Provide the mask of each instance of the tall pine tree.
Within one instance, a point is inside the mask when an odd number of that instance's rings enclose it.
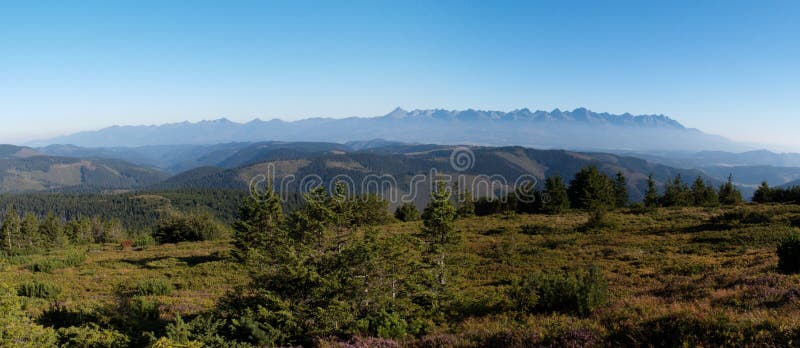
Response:
[[[615,201],[615,205],[618,207],[625,207],[628,205],[629,199],[627,187],[627,180],[622,171],[618,171],[615,177],[614,185]]]
[[[658,192],[656,188],[656,184],[651,173],[648,177],[648,187],[645,193],[644,201],[644,205],[649,208],[654,208],[658,206],[659,202],[659,196]]]
[[[569,198],[567,194],[567,189],[563,181],[562,177],[558,175],[554,175],[547,178],[545,183],[545,187],[547,196],[547,200],[543,199],[540,199],[542,206],[542,210],[546,213],[553,214],[557,214],[562,212],[570,207]]]
[[[615,202],[614,183],[609,177],[599,171],[596,166],[590,166],[582,169],[576,174],[574,179],[571,181],[567,192],[570,199],[570,203],[573,208],[584,209],[603,209],[615,206]]]
[[[7,254],[12,253],[19,249],[21,236],[21,223],[18,213],[13,209],[9,209],[0,228],[0,250],[4,251]]]
[[[719,190],[719,200],[721,204],[726,205],[733,205],[742,203],[743,199],[739,190],[735,186],[733,182],[733,178],[732,174],[728,177],[728,181],[721,186]]]
[[[283,225],[283,212],[279,198],[269,187],[265,194],[257,196],[247,196],[239,210],[239,218],[233,225],[233,243],[235,247],[234,256],[243,261],[251,251],[267,251],[276,244],[285,242],[286,235]]]

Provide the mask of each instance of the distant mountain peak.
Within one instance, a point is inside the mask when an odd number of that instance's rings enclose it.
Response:
[[[532,111],[526,108],[509,111],[498,111],[474,109],[458,110],[436,109],[416,109],[409,111],[398,106],[386,115],[375,117],[326,118],[320,117],[291,121],[255,119],[246,123],[238,123],[225,118],[195,122],[172,123],[159,126],[117,126],[95,131],[85,132],[29,144],[35,146],[55,144],[71,144],[89,147],[143,146],[152,145],[186,145],[270,141],[329,141],[342,143],[382,138],[391,141],[450,144],[476,144],[502,146],[515,145],[545,148],[586,149],[599,150],[640,149],[731,150],[732,141],[686,128],[677,121],[663,115],[643,115],[599,113],[582,106],[573,110]]]
[[[393,118],[397,119],[404,118],[409,114],[409,112],[400,107],[396,107],[395,109],[384,116],[386,118]]]
[[[434,109],[417,109],[410,111],[398,107],[381,118],[398,120],[407,119],[424,120],[461,121],[465,122],[474,121],[529,121],[542,123],[565,122],[590,123],[594,125],[601,124],[617,126],[657,128],[662,127],[680,129],[686,129],[682,124],[664,115],[633,115],[629,113],[618,115],[594,112],[587,108],[580,107],[570,111],[564,111],[556,108],[551,111],[538,111],[532,112],[526,108],[514,110],[509,112],[469,109],[460,111],[456,110]]]

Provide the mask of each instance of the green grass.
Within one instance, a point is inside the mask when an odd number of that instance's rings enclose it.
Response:
[[[166,320],[178,315],[189,316],[214,308],[218,299],[235,286],[244,284],[249,280],[247,273],[227,256],[230,248],[229,241],[213,241],[155,246],[139,251],[121,251],[116,244],[92,245],[81,263],[80,252],[73,250],[57,250],[49,253],[26,256],[22,264],[11,264],[0,259],[0,283],[5,283],[18,288],[24,284],[35,282],[47,283],[62,290],[58,296],[59,305],[71,311],[91,312],[93,316],[102,317],[119,306],[120,289],[125,289],[123,295],[132,297],[141,294],[146,300],[159,302],[159,315]],[[35,317],[51,309],[51,300],[33,297],[26,302],[25,310]],[[49,273],[41,271],[50,266]]]
[[[458,314],[452,322],[442,323],[425,339],[444,342],[456,341],[485,343],[522,342],[533,337],[543,345],[564,346],[576,344],[564,338],[584,337],[581,346],[593,338],[612,346],[658,341],[668,345],[770,346],[785,338],[800,334],[800,274],[786,274],[778,270],[777,244],[793,233],[800,233],[794,222],[800,220],[800,206],[749,205],[733,208],[674,208],[643,212],[623,210],[610,211],[600,219],[611,223],[590,223],[591,213],[573,211],[558,215],[500,215],[462,219],[456,225],[464,237],[448,263],[455,266],[451,286],[458,290],[451,304]],[[248,273],[229,257],[230,241],[202,242],[154,245],[140,251],[121,251],[114,245],[93,245],[82,260],[69,250],[0,262],[0,281],[19,288],[43,283],[61,290],[57,297],[62,306],[78,313],[92,313],[95,322],[103,322],[104,311],[119,308],[121,294],[130,314],[141,318],[168,320],[178,315],[188,317],[212,309],[226,292],[249,281]],[[50,309],[49,291],[41,291],[46,296],[26,296],[26,310],[35,317]],[[386,235],[419,233],[420,222],[407,222],[378,227]],[[31,265],[46,265],[51,261],[63,266],[44,272],[34,272]],[[523,313],[509,314],[510,303],[524,303],[531,308]],[[595,284],[608,289],[605,298],[592,298]],[[595,267],[602,280],[589,280],[586,270]],[[561,292],[571,295],[567,302],[558,296]],[[530,292],[520,286],[535,287],[540,293]],[[403,254],[418,259],[418,252]]]

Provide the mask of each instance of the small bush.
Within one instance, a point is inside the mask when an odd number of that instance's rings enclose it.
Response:
[[[777,247],[777,254],[779,258],[778,267],[781,272],[791,274],[796,273],[800,273],[800,235],[795,233],[794,233],[781,240]]]
[[[27,267],[30,271],[35,272],[42,272],[49,273],[59,267],[58,262],[54,260],[43,260],[45,261],[36,262],[31,264]]]
[[[160,319],[160,306],[159,302],[155,301],[148,300],[144,298],[139,297],[135,297],[129,301],[129,309],[132,315],[140,320],[149,320],[151,321]]]
[[[212,240],[222,238],[225,234],[225,228],[208,213],[200,214],[178,214],[169,216],[160,220],[153,237],[160,243],[175,243],[189,241],[199,241]]]
[[[402,338],[407,334],[408,326],[407,322],[397,313],[389,313],[382,309],[381,311],[361,320],[356,324],[360,332],[369,334],[384,338]]]
[[[84,263],[86,259],[86,255],[85,252],[79,252],[75,251],[77,252],[72,252],[63,260],[62,265],[65,267],[72,267],[80,265]]]
[[[770,222],[775,213],[771,212],[753,211],[743,209],[738,209],[736,210],[730,211],[718,216],[714,217],[710,220],[714,223],[724,223],[733,225],[744,224],[758,224]]]
[[[135,237],[133,241],[135,247],[144,249],[145,248],[156,245],[158,243],[155,239],[151,234],[147,233],[143,233]]]
[[[540,224],[531,224],[529,225],[525,225],[521,227],[521,233],[528,235],[543,235],[563,233],[564,231],[558,228],[546,225]]]
[[[420,219],[420,214],[416,206],[412,203],[405,203],[398,207],[395,211],[394,215],[397,220],[405,222],[416,221]]]
[[[100,319],[97,316],[101,314],[90,309],[71,309],[61,303],[54,302],[50,304],[49,309],[45,310],[38,318],[39,323],[46,326],[52,327],[56,329],[74,326],[80,326],[88,322],[96,322]]]
[[[166,280],[162,279],[150,279],[138,282],[134,289],[134,294],[138,296],[168,296],[173,292],[174,288],[172,284]]]
[[[584,230],[587,231],[605,229],[613,229],[618,227],[619,223],[615,220],[611,218],[606,210],[601,208],[591,210],[590,216],[587,222],[584,226]]]
[[[42,272],[49,273],[57,269],[77,266],[84,263],[87,255],[83,252],[79,252],[75,251],[70,253],[63,259],[48,259],[30,264],[27,268],[34,272]]]
[[[578,272],[574,274],[555,273],[535,276],[531,281],[535,286],[539,299],[537,305],[538,309],[545,312],[558,312],[572,314],[586,315],[607,301],[607,285],[600,269],[594,266],[585,271]]]
[[[60,288],[50,283],[34,281],[35,282],[31,282],[22,284],[18,287],[18,295],[32,298],[53,299],[57,297],[61,290]]]
[[[91,323],[86,326],[62,328],[57,331],[62,347],[85,347],[89,348],[96,347],[107,347],[111,348],[118,347],[127,347],[131,344],[129,338],[125,335],[116,331],[101,328],[95,324]]]
[[[509,300],[511,309],[524,313],[529,313],[534,311],[538,302],[539,298],[535,288],[535,284],[528,279],[524,280],[514,280],[506,291],[506,294]]]

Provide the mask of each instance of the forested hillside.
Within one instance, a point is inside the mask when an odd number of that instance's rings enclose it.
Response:
[[[0,195],[0,212],[4,215],[11,209],[23,215],[32,214],[40,218],[53,214],[61,219],[69,220],[84,217],[96,217],[106,220],[117,220],[126,228],[134,231],[149,230],[155,227],[158,219],[171,210],[186,212],[209,212],[222,222],[229,223],[233,221],[240,203],[248,193],[244,191],[208,190],[176,190],[174,191],[148,191],[112,194],[82,193],[36,193],[30,194]]]
[[[0,151],[0,193],[17,192],[52,191],[99,191],[106,190],[140,188],[155,184],[167,178],[167,174],[151,168],[139,166],[119,160],[111,159],[90,159],[47,156],[25,147],[4,146]]]
[[[245,154],[237,155],[225,162],[243,165],[232,169],[199,168],[177,175],[153,187],[158,189],[217,188],[245,190],[253,176],[268,174],[266,163],[274,164],[277,172],[275,179],[279,181],[288,175],[294,175],[297,185],[303,177],[318,175],[327,186],[336,175],[346,175],[359,185],[367,176],[388,174],[395,178],[401,191],[408,192],[412,177],[418,174],[429,175],[433,169],[436,173],[467,176],[469,181],[486,180],[484,176],[498,175],[504,178],[511,184],[521,175],[532,175],[538,178],[539,185],[543,185],[545,177],[555,175],[570,177],[587,165],[596,165],[603,172],[611,176],[621,170],[629,179],[629,192],[631,200],[642,200],[647,186],[647,179],[650,173],[660,186],[671,178],[679,174],[688,180],[700,176],[716,186],[722,182],[707,177],[700,171],[667,167],[635,158],[598,153],[583,153],[558,150],[538,150],[519,147],[471,147],[471,166],[460,171],[453,170],[450,159],[457,147],[434,145],[391,145],[351,152],[337,150],[293,151],[271,148],[262,152],[251,150]],[[425,204],[424,192],[417,204]]]

